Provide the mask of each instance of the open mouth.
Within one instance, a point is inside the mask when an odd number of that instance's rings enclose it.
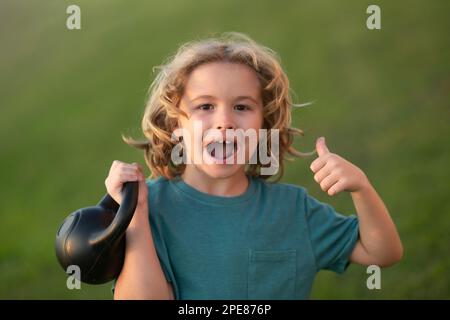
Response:
[[[213,141],[206,146],[206,150],[209,155],[215,160],[224,161],[229,158],[233,156],[237,151],[238,147],[236,141]]]

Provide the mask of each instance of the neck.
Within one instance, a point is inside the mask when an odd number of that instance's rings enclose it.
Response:
[[[249,182],[245,174],[244,167],[243,169],[228,177],[218,178],[211,177],[199,170],[188,165],[181,177],[185,183],[201,192],[213,195],[228,197],[238,196],[244,193],[247,189]]]

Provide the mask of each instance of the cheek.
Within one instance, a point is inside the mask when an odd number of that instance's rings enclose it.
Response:
[[[263,120],[262,116],[260,117],[257,118],[259,119],[255,119],[254,126],[255,129],[257,133],[258,141],[259,141],[261,133],[261,130],[264,129],[263,126]]]
[[[244,118],[243,119],[242,127],[244,127],[247,129],[251,128],[257,130],[262,128],[263,124],[263,116],[261,112],[253,112],[255,113],[248,114],[248,116]]]
[[[194,127],[193,122],[192,122],[188,120],[184,119],[179,121],[179,127],[177,130],[177,136],[182,136],[184,143],[185,147],[191,145],[193,141],[192,141],[194,134]]]
[[[257,150],[259,142],[261,135],[261,129],[263,129],[263,118],[262,113],[256,113],[247,119],[247,128],[245,129],[251,129],[255,130],[256,134],[256,139],[257,140],[252,143],[247,139],[246,140],[246,147],[248,151],[248,155],[246,152],[246,157],[251,157]]]

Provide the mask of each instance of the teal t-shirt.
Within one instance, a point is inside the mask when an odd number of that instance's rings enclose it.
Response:
[[[358,220],[354,215],[347,217],[338,213],[329,205],[321,202],[308,195],[305,188],[288,184],[267,182],[260,178],[249,177],[249,186],[243,194],[233,197],[214,196],[198,191],[179,178],[171,179],[161,178],[146,181],[149,188],[149,218],[155,245],[165,276],[172,285],[176,299],[305,299],[309,297],[315,275],[319,270],[326,269],[341,273],[348,267],[350,255],[359,237]]]

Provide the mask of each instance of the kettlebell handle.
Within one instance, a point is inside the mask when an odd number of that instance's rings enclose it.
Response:
[[[111,243],[115,241],[123,235],[132,219],[137,206],[139,187],[138,182],[125,182],[122,189],[122,202],[120,206],[108,193],[101,200],[98,205],[111,210],[117,212],[111,224],[103,231],[92,235],[90,239],[90,244],[95,245],[100,242],[107,241]]]

